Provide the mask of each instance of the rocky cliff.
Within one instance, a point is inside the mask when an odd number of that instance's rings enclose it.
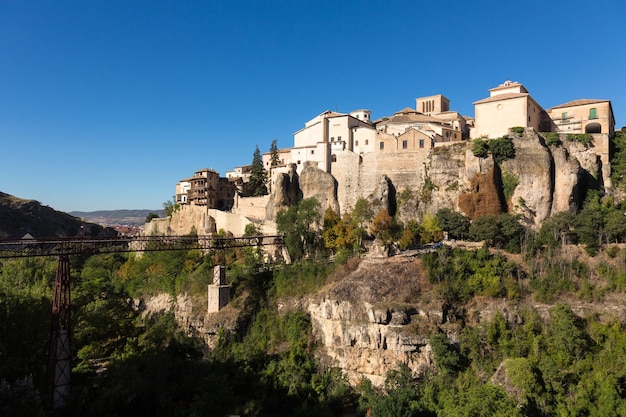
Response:
[[[428,152],[421,150],[392,154],[370,154],[357,157],[340,154],[332,169],[332,177],[317,168],[306,167],[301,176],[299,190],[303,198],[315,197],[323,201],[322,207],[338,207],[339,212],[351,210],[358,198],[367,198],[375,209],[386,208],[393,213],[397,210],[400,220],[420,219],[427,213],[434,213],[441,208],[453,208],[473,219],[486,214],[496,215],[503,212],[520,214],[525,224],[535,227],[551,215],[560,211],[578,209],[587,189],[606,186],[606,168],[592,145],[583,145],[562,135],[562,144],[547,146],[543,137],[530,128],[521,133],[509,132],[515,151],[515,156],[496,165],[492,156],[478,157],[471,152],[471,141],[435,147]],[[286,194],[280,186],[276,188],[278,195]],[[397,200],[400,194],[406,198]]]

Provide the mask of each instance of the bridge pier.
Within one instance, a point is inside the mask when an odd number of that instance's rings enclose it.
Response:
[[[208,285],[208,313],[217,312],[224,307],[230,302],[230,296],[231,286],[226,283],[226,268],[222,265],[215,265],[213,272],[213,284]]]

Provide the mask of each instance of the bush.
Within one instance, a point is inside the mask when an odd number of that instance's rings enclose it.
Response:
[[[586,147],[587,147],[593,143],[593,136],[590,134],[567,134],[566,138],[570,141],[576,141],[582,144]]]
[[[509,201],[514,193],[515,189],[519,183],[519,178],[515,175],[511,173],[507,172],[502,172],[502,180],[503,192],[505,201]]]
[[[520,126],[517,126],[515,127],[510,128],[510,129],[512,132],[517,134],[518,135],[522,135],[524,133],[525,129],[525,128]]]
[[[514,158],[515,154],[515,151],[513,143],[510,137],[506,136],[497,139],[493,139],[488,141],[488,146],[493,156],[495,162],[499,165],[506,160]]]
[[[484,140],[479,138],[472,140],[472,151],[473,155],[480,158],[484,158],[488,155],[489,147],[488,143]]]
[[[544,137],[548,146],[558,146],[562,145],[562,142],[560,138],[560,134],[556,132],[548,132],[543,134]]]

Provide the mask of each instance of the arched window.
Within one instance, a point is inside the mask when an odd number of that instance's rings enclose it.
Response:
[[[331,157],[331,161],[333,162],[337,162],[337,159],[336,154],[332,154]]]
[[[590,123],[585,126],[585,133],[590,133],[588,134],[597,133],[601,133],[601,127],[600,123]]]

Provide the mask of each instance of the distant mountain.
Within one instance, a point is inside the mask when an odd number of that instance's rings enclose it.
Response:
[[[26,200],[4,193],[0,192],[0,239],[17,239],[29,234],[36,238],[51,237],[105,236],[113,236],[117,234],[113,229],[104,227],[81,219],[64,212],[57,211],[50,207],[46,206],[35,200]]]
[[[163,210],[153,210],[143,209],[131,210],[125,209],[123,210],[103,210],[90,212],[74,211],[68,213],[87,221],[108,226],[117,226],[122,225],[141,226],[145,224],[145,220],[149,213],[157,214],[160,217],[165,217],[165,214]]]

